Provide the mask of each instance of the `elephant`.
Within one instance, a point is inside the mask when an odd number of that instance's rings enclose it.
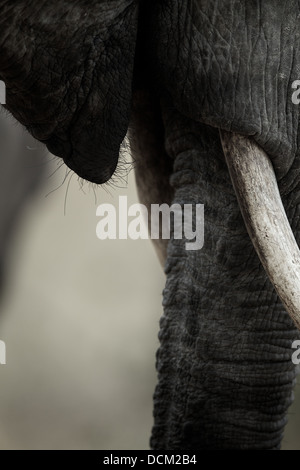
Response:
[[[205,204],[205,243],[201,250],[187,251],[184,239],[175,239],[173,231],[169,240],[154,240],[166,276],[159,336],[160,344],[156,360],[158,382],[154,395],[154,422],[150,444],[154,450],[280,449],[288,409],[292,402],[297,369],[291,358],[293,341],[299,338],[300,318],[299,278],[300,200],[299,106],[293,102],[294,82],[300,78],[300,2],[296,0],[225,0],[218,2],[211,0],[57,0],[54,6],[46,0],[9,2],[1,0],[0,59],[0,79],[5,82],[7,91],[6,109],[37,139],[81,178],[96,184],[104,184],[122,174],[122,163],[118,163],[122,143],[126,135],[129,139],[140,200],[149,208],[152,204]]]

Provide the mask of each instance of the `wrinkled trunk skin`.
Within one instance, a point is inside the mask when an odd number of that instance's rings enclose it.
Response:
[[[152,449],[184,450],[233,449],[279,449],[286,420],[287,410],[292,401],[296,373],[291,358],[291,343],[298,338],[298,333],[281,304],[258,259],[243,222],[225,162],[217,129],[199,125],[181,118],[174,110],[165,107],[164,116],[167,153],[174,158],[174,171],[170,181],[175,193],[174,202],[182,204],[205,203],[205,245],[200,251],[185,251],[185,240],[170,240],[166,265],[167,280],[163,298],[164,312],[160,325],[160,347],[156,357],[159,380],[154,397],[154,413],[155,421],[151,441]],[[298,197],[293,193],[293,205],[288,196],[283,200],[295,234],[299,233],[297,222],[299,212]]]

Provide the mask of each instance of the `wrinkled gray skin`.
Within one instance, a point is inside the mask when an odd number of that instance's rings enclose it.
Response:
[[[46,0],[1,1],[0,56],[0,77],[6,82],[8,91],[7,108],[36,138],[46,143],[50,151],[63,158],[67,165],[82,177],[99,184],[108,180],[115,171],[121,143],[129,127],[141,201],[147,204],[160,202],[205,203],[205,245],[201,251],[186,251],[182,240],[171,240],[167,247],[162,241],[159,246],[161,259],[165,259],[167,279],[164,295],[157,366],[159,380],[154,397],[154,426],[150,443],[154,449],[188,450],[201,449],[279,449],[295,382],[295,369],[291,359],[291,344],[299,335],[281,304],[261,265],[245,228],[222,151],[218,128],[250,136],[268,153],[274,167],[285,208],[297,241],[300,237],[299,215],[300,181],[299,136],[299,108],[291,102],[292,82],[300,77],[300,2],[276,0],[120,0],[110,1],[56,0],[55,8]]]

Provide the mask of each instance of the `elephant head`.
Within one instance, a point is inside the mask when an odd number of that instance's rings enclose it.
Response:
[[[210,0],[139,0],[90,1],[58,0],[54,6],[43,0],[12,3],[1,0],[0,77],[7,85],[7,109],[38,139],[80,176],[96,183],[106,182],[115,171],[121,143],[128,129],[141,201],[149,206],[154,203],[205,204],[205,244],[201,251],[186,251],[184,240],[157,241],[167,277],[163,298],[164,311],[160,327],[160,346],[157,356],[158,383],[154,397],[154,424],[151,441],[153,449],[279,449],[288,408],[291,403],[296,374],[291,358],[291,344],[299,335],[295,325],[300,326],[299,275],[299,255],[296,243],[300,239],[299,202],[300,195],[299,108],[292,101],[292,83],[300,77],[300,3],[296,0],[225,0],[221,3]]]

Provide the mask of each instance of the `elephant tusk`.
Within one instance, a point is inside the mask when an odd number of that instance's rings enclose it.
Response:
[[[274,286],[283,304],[299,330],[300,330],[300,252],[285,212],[280,195],[273,167],[268,155],[251,138],[220,130],[221,141],[232,181],[246,226],[251,239],[258,255],[270,280]]]

